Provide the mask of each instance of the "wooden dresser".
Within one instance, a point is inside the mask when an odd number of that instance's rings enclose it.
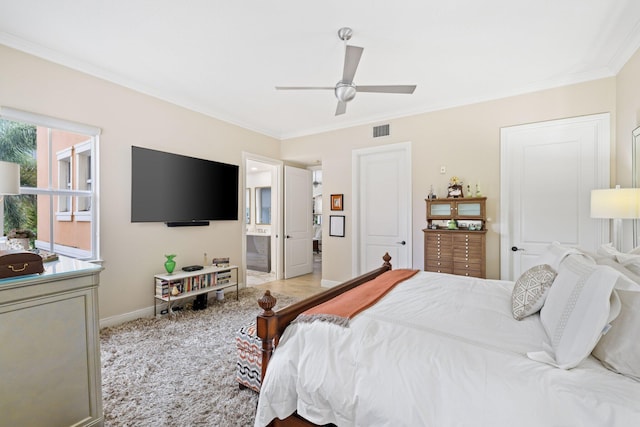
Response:
[[[427,226],[424,230],[424,270],[429,271],[484,278],[486,277],[486,198],[432,199],[426,199],[426,212]],[[451,222],[456,223],[457,229],[449,228]]]

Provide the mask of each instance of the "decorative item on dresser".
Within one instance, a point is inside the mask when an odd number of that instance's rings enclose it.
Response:
[[[479,198],[450,199],[426,199],[426,212],[427,226],[424,230],[424,271],[430,271],[485,278],[486,274],[486,226],[486,197]],[[456,224],[456,228],[450,228],[449,224]]]

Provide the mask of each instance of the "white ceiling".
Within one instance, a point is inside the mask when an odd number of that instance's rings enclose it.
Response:
[[[615,75],[640,45],[640,0],[363,0],[236,0],[138,0],[118,1],[96,0],[0,0],[0,43],[16,48],[174,103],[271,136],[283,139],[366,123],[375,123],[398,117]],[[418,84],[414,95],[359,93],[342,116],[335,117],[336,100],[332,91],[275,91],[274,86],[334,86],[341,77],[345,45],[337,36],[338,28],[349,26],[355,31],[350,43],[365,48],[354,82],[358,84]]]

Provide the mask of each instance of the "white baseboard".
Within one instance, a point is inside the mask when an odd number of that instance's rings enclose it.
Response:
[[[331,288],[343,282],[334,281],[323,279],[321,281],[321,287]]]
[[[116,326],[129,321],[135,320],[141,318],[152,318],[154,315],[154,306],[149,307],[122,314],[100,319],[100,328]]]

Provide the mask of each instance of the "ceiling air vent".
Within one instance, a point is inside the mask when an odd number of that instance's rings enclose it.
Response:
[[[374,126],[373,129],[373,136],[374,138],[387,136],[390,135],[390,128],[389,124],[385,124],[385,125]]]

